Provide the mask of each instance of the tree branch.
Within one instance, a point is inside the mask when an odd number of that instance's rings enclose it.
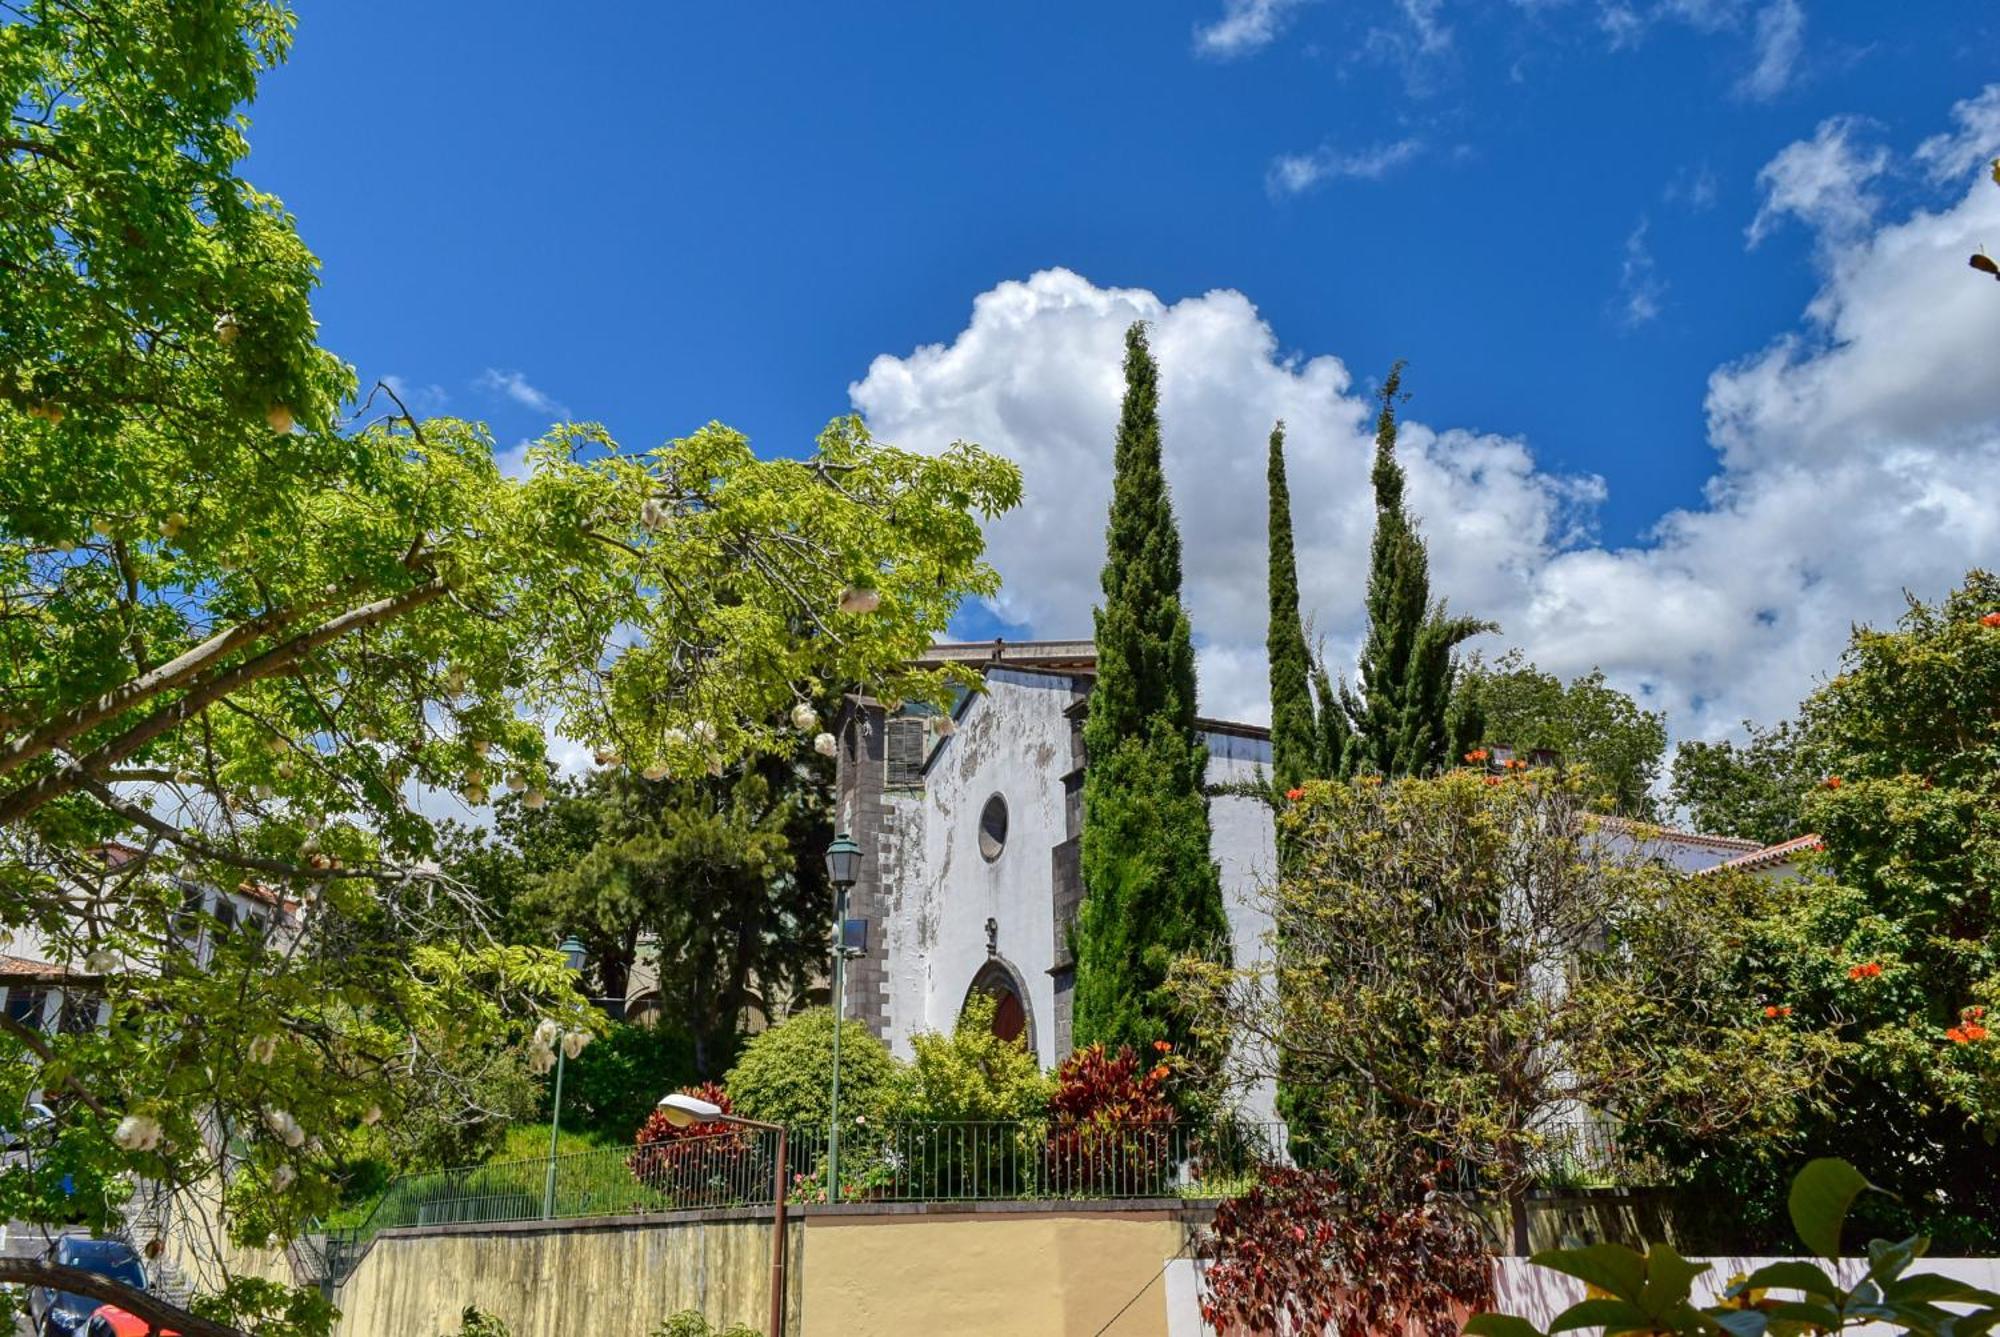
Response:
[[[0,1029],[21,1042],[46,1064],[55,1063],[55,1055],[42,1036],[10,1016],[0,1013]],[[112,1115],[90,1090],[72,1074],[66,1072],[62,1083],[101,1119],[110,1120]],[[0,1282],[7,1279],[1,1274]]]
[[[280,671],[321,647],[349,633],[394,618],[443,595],[448,586],[439,578],[341,614],[306,633],[190,689],[184,697],[141,721],[66,768],[48,774],[0,799],[0,826],[15,824],[47,803],[79,788],[81,776],[98,774],[133,755],[151,741],[201,714],[206,708],[244,686]]]
[[[0,1258],[0,1282],[72,1293],[117,1306],[152,1326],[153,1331],[173,1331],[184,1337],[247,1337],[241,1330],[205,1319],[146,1293],[79,1268],[57,1265],[42,1258]]]

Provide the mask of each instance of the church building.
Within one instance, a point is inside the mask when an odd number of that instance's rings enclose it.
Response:
[[[907,1059],[915,1033],[951,1030],[970,995],[982,991],[997,999],[994,1027],[1004,1038],[1023,1037],[1047,1069],[1071,1052],[1071,1004],[1075,973],[1068,933],[1083,895],[1079,856],[1082,830],[1083,726],[1096,658],[1090,641],[934,645],[925,664],[961,663],[982,675],[985,691],[966,695],[949,716],[853,696],[837,725],[837,822],[864,852],[848,915],[865,922],[867,946],[847,963],[844,1008]],[[1241,965],[1264,956],[1269,919],[1264,900],[1275,871],[1274,823],[1267,805],[1249,796],[1219,792],[1210,800],[1211,853],[1219,868],[1236,961]],[[1816,836],[1762,850],[1757,842],[1613,822],[1613,839],[1642,841],[1653,855],[1690,874],[1726,864],[1787,876],[1793,859],[1817,846]],[[1210,788],[1267,777],[1272,747],[1265,727],[1204,719]]]

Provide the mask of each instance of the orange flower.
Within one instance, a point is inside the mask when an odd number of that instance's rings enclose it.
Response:
[[[1167,1079],[1170,1075],[1170,1069],[1164,1065],[1160,1065],[1152,1069],[1149,1075],[1153,1080],[1160,1081]]]
[[[1764,1016],[1774,1019],[1791,1015],[1792,1009],[1789,1005],[1769,1005],[1764,1010]]]
[[[1969,1006],[1961,1011],[1962,1018],[1975,1021],[1983,1018],[1987,1010],[1982,1006]]]
[[[1490,775],[1484,777],[1484,783],[1488,785],[1498,785],[1501,777]]]
[[[1476,763],[1487,761],[1490,752],[1483,748],[1477,748],[1465,754],[1465,761]]]
[[[1162,1039],[1153,1042],[1153,1047],[1155,1051],[1163,1054],[1171,1051],[1173,1047],[1169,1041]]]
[[[1289,801],[1296,802],[1302,799],[1306,792],[1301,788],[1295,788],[1287,790],[1285,796]]]
[[[1857,980],[1879,976],[1882,972],[1882,967],[1877,963],[1872,961],[1851,967],[1848,973],[1850,979]]]
[[[1962,1030],[1968,1041],[1982,1041],[1987,1039],[1989,1035],[1989,1030],[1982,1025],[1974,1023],[1962,1026]]]
[[[2000,610],[1983,616],[1980,621],[1982,626],[1990,628],[2000,628]]]
[[[1831,789],[1839,789],[1842,784],[1842,780],[1840,776],[1836,775],[1830,775],[1823,782],[1824,787]]]
[[[1961,1028],[1954,1027],[1947,1029],[1944,1033],[1946,1038],[1955,1044],[1963,1044],[1968,1043],[1971,1037]]]

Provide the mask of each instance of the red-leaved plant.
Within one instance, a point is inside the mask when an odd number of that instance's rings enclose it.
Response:
[[[741,1179],[740,1169],[752,1146],[742,1126],[716,1120],[680,1127],[669,1121],[664,1111],[656,1108],[635,1135],[635,1148],[626,1161],[634,1177],[649,1188],[678,1202],[693,1203],[711,1196],[716,1185],[730,1185]],[[718,1106],[723,1113],[734,1113],[729,1095],[722,1086],[712,1081],[684,1088],[680,1092]]]
[[[1346,1190],[1332,1173],[1273,1166],[1265,1168],[1251,1191],[1219,1205],[1211,1226],[1208,1260],[1202,1274],[1202,1310],[1205,1321],[1221,1334],[1336,1333],[1343,1337],[1395,1334],[1454,1337],[1464,1316],[1491,1304],[1493,1261],[1476,1223],[1438,1198],[1428,1174],[1415,1174],[1385,1193],[1361,1195]]]
[[[1171,1171],[1175,1110],[1165,1093],[1172,1075],[1168,1048],[1160,1048],[1157,1062],[1147,1067],[1128,1045],[1112,1056],[1099,1044],[1073,1052],[1057,1069],[1057,1088],[1050,1101],[1051,1123],[1047,1147],[1049,1179],[1056,1191],[1119,1196],[1153,1194]]]

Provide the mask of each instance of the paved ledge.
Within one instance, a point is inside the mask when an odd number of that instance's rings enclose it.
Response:
[[[904,1202],[863,1202],[832,1204],[809,1204],[800,1209],[809,1220],[835,1222],[906,1219],[912,1217],[961,1216],[1019,1216],[1138,1215],[1167,1219],[1191,1215],[1205,1217],[1212,1214],[1221,1199],[1209,1198],[1178,1199],[1134,1198],[1130,1199],[1070,1199]]]

